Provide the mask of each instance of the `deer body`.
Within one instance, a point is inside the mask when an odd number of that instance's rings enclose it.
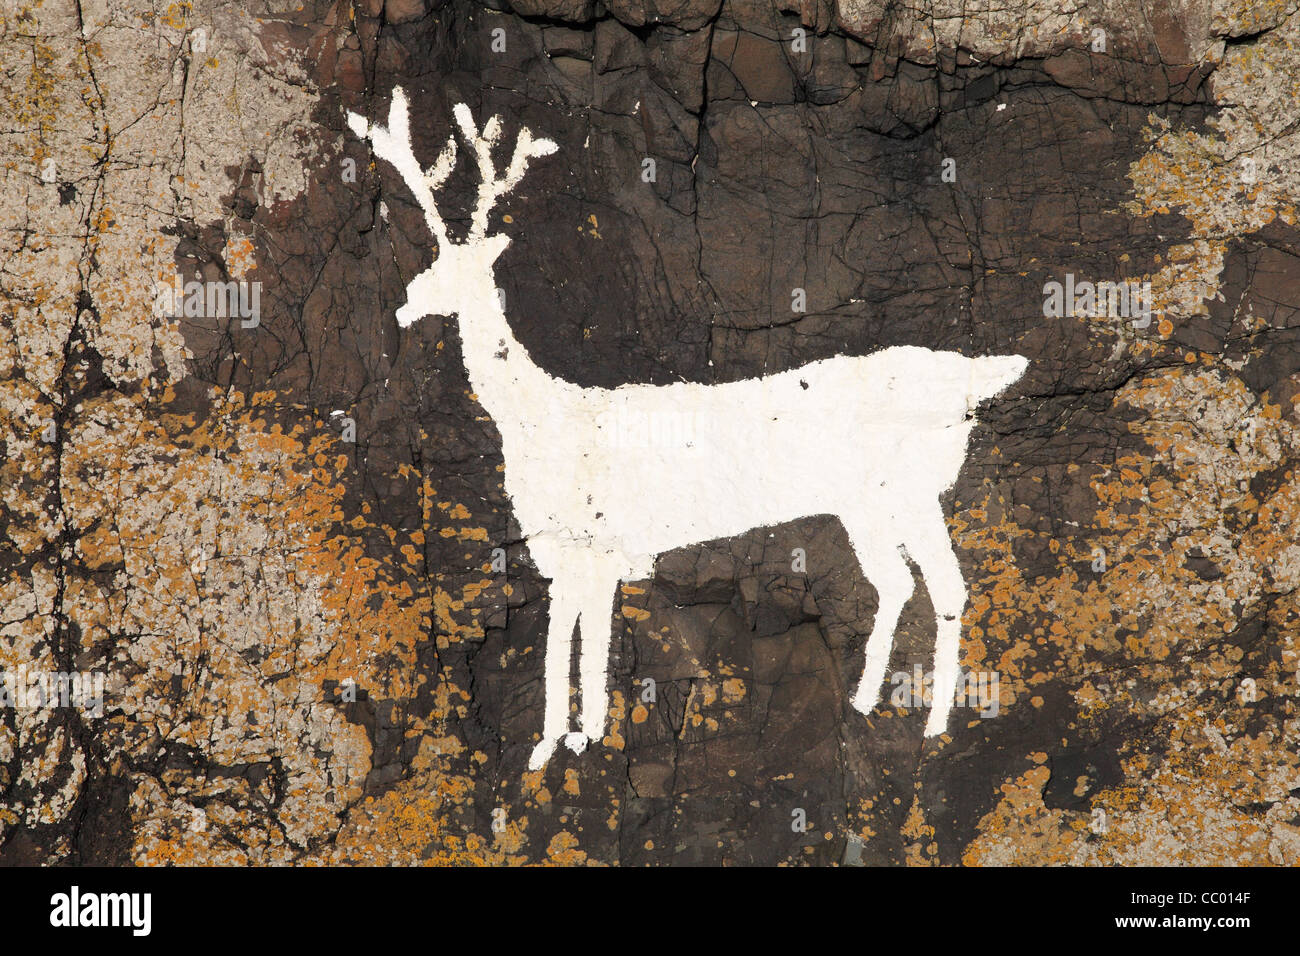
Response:
[[[507,494],[538,570],[551,581],[546,659],[544,727],[530,760],[533,770],[544,765],[562,739],[576,752],[605,734],[611,614],[620,582],[650,577],[657,554],[812,515],[833,514],[843,522],[865,575],[878,591],[879,604],[854,705],[865,714],[877,703],[899,614],[914,588],[908,557],[922,570],[936,613],[934,704],[925,730],[928,736],[944,731],[957,682],[960,617],[967,595],[939,503],[964,461],[976,405],[1017,381],[1028,363],[1022,356],[968,357],[916,347],[893,347],[864,357],[834,357],[779,374],[718,385],[687,383],[582,389],[539,368],[512,334],[496,293],[492,264],[509,241],[505,235],[486,235],[487,208],[519,179],[528,157],[553,153],[555,145],[523,131],[507,175],[497,180],[490,154],[500,129],[495,118],[478,134],[465,107],[456,107],[457,124],[478,157],[484,183],[466,242],[450,242],[431,198],[455,161],[454,137],[431,171],[423,172],[410,153],[405,97],[396,89],[387,130],[350,113],[353,130],[370,138],[410,184],[440,245],[434,265],[411,282],[397,320],[404,326],[428,314],[458,315],[464,361],[474,393],[501,433]],[[580,628],[581,732],[568,732],[569,672],[575,621]]]

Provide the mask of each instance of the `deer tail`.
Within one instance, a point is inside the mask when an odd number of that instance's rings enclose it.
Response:
[[[1023,376],[1029,364],[1028,358],[1017,355],[980,356],[971,360],[969,390],[970,399],[976,402],[991,398],[1006,390]]]

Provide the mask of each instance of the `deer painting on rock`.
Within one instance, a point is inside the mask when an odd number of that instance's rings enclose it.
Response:
[[[503,173],[494,158],[503,123],[495,116],[478,129],[465,104],[452,110],[460,136],[476,162],[481,181],[465,238],[452,239],[434,198],[454,167],[458,152],[455,133],[430,168],[423,168],[412,153],[407,97],[394,89],[386,128],[349,112],[349,127],[398,171],[420,205],[437,248],[433,265],[410,281],[396,319],[403,328],[428,315],[456,316],[471,388],[501,434],[507,496],[537,569],[550,581],[543,727],[528,766],[543,768],[561,741],[576,753],[604,736],[608,705],[607,681],[614,601],[620,582],[650,578],[657,554],[814,515],[834,515],[842,521],[862,570],[880,596],[853,705],[866,714],[879,700],[898,618],[914,587],[909,558],[926,582],[936,616],[933,705],[924,730],[928,737],[945,732],[958,678],[960,628],[967,592],[939,501],[962,467],[977,405],[1016,383],[1028,362],[1018,355],[975,357],[918,347],[891,347],[863,357],[839,356],[768,376],[721,384],[624,385],[613,389],[579,387],[538,367],[512,333],[496,289],[494,263],[511,241],[505,233],[488,234],[491,207],[521,181],[530,160],[554,154],[558,146],[522,128]],[[655,441],[629,455],[626,422],[685,421],[686,427],[659,430]],[[569,691],[575,623],[580,631],[580,727],[570,731]]]

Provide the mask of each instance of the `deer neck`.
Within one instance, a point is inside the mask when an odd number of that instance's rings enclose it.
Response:
[[[476,296],[475,307],[461,310],[458,319],[463,359],[471,387],[478,401],[500,428],[516,418],[530,414],[532,398],[552,388],[559,383],[533,362],[526,349],[514,336],[495,291],[492,287],[486,295]]]

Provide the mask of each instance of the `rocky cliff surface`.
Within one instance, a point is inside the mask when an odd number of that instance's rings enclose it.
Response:
[[[0,860],[7,863],[1124,864],[1300,863],[1300,596],[1300,264],[1300,12],[1288,3],[1194,0],[986,3],[745,0],[423,0],[145,4],[17,0],[0,19],[0,603],[0,665],[7,673],[101,675],[103,707],[0,706]],[[480,122],[499,113],[503,156],[523,126],[557,144],[492,211],[491,228],[511,237],[494,273],[511,331],[539,368],[578,387],[735,382],[896,345],[1030,359],[1023,378],[981,410],[963,469],[941,503],[970,598],[961,617],[961,665],[984,695],[953,711],[946,735],[925,737],[927,703],[907,691],[931,667],[936,615],[922,574],[901,616],[882,703],[865,716],[850,706],[880,598],[838,518],[818,514],[661,554],[652,574],[611,594],[610,717],[602,741],[528,770],[542,727],[548,589],[511,509],[501,434],[471,388],[455,317],[396,323],[408,283],[436,259],[433,239],[408,182],[347,126],[347,111],[383,122],[396,86],[407,91],[415,156],[432,165],[463,102]],[[476,173],[465,149],[438,195],[452,233],[469,229]],[[258,291],[258,307],[234,315],[183,307],[187,282]],[[808,430],[807,454],[827,457],[823,434]]]

